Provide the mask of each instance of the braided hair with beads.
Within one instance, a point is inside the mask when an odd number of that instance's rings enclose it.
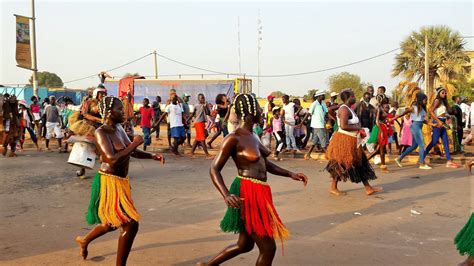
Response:
[[[118,98],[113,96],[106,96],[100,101],[98,106],[100,115],[101,115],[102,119],[103,123],[109,114],[110,115],[111,112],[115,101],[117,101],[121,102],[122,101]]]
[[[252,116],[256,117],[260,112],[260,108],[258,103],[256,99],[253,95],[249,94],[239,94],[235,99],[235,107],[234,105],[236,116],[237,114],[238,119],[244,120],[246,116]]]

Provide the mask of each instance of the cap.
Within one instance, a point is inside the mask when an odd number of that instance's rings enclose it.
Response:
[[[99,87],[95,89],[94,89],[93,93],[93,97],[96,98],[98,93],[101,92],[107,94],[107,90],[105,88],[101,88]]]
[[[330,97],[334,97],[339,95],[339,93],[335,92],[331,92]]]
[[[267,100],[271,100],[275,98],[273,95],[269,95],[268,97],[267,95]]]
[[[192,96],[187,93],[184,93],[183,96],[183,98],[188,97]]]
[[[326,94],[326,92],[324,91],[318,91],[314,93],[314,97],[316,97],[321,96]]]
[[[28,108],[29,106],[26,102],[25,100],[19,100],[18,103],[19,105],[23,105]]]

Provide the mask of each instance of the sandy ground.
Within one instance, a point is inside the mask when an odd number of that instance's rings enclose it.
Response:
[[[391,174],[378,173],[379,177],[373,184],[384,187],[385,192],[369,197],[364,194],[361,185],[345,183],[339,187],[349,193],[345,196],[337,197],[328,194],[329,174],[322,171],[325,162],[295,159],[278,162],[281,166],[306,173],[309,177],[308,187],[284,177],[269,176],[276,207],[293,236],[283,246],[279,243],[274,265],[454,265],[463,259],[455,250],[452,239],[468,218],[473,208],[473,179],[465,169],[446,169],[444,164],[437,164],[432,171],[421,171],[412,164],[400,169],[390,164]],[[66,163],[68,155],[55,152],[36,152],[28,149],[16,158],[0,158],[0,212],[2,216],[0,238],[0,265],[114,265],[119,232],[112,232],[90,244],[88,260],[82,261],[74,241],[75,236],[84,234],[91,228],[84,220],[90,194],[91,179],[79,180],[74,173],[76,168]],[[212,184],[208,174],[210,162],[202,157],[176,159],[170,155],[164,168],[152,160],[132,160],[130,172],[133,197],[142,216],[140,228],[129,259],[129,265],[190,265],[210,258],[227,245],[235,242],[237,236],[220,232],[218,226],[226,208],[222,199]],[[231,260],[227,265],[253,265],[259,252],[255,250]],[[223,172],[229,186],[236,173],[234,162],[229,162]],[[411,214],[412,209],[422,214]],[[91,169],[87,175],[95,174]]]

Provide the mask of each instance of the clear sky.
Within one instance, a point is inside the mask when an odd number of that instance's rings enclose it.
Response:
[[[238,73],[237,17],[240,16],[242,73],[257,74],[257,16],[260,8],[263,27],[263,35],[261,55],[261,75],[303,72],[337,66],[369,57],[397,48],[401,40],[424,25],[446,25],[458,31],[464,36],[473,36],[473,1],[425,2],[259,2],[195,2],[81,1],[48,1],[36,0],[38,67],[40,71],[56,72],[64,81],[76,79],[118,66],[155,50],[164,55],[192,65],[224,72]],[[261,78],[261,96],[277,89],[295,95],[304,95],[308,89],[327,89],[327,79],[332,74],[345,71],[359,75],[363,81],[392,88],[400,81],[390,76],[395,54],[393,53],[370,61],[336,70],[303,76],[280,78]],[[13,14],[31,15],[30,1],[12,1],[0,0],[0,84],[25,83],[31,75],[30,71],[16,67],[15,56],[15,19]],[[137,72],[143,75],[153,75],[153,57],[148,58],[112,72],[113,76],[120,76],[127,72]],[[160,58],[158,62],[159,74],[203,73]],[[80,88],[97,85],[98,78],[91,78],[82,81],[66,84],[67,87]],[[467,47],[472,50],[474,39],[470,39]],[[253,78],[254,90],[257,86],[257,79]]]

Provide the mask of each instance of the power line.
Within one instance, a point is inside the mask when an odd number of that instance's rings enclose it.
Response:
[[[111,69],[106,70],[106,72],[110,72],[131,64],[135,62],[139,61],[153,54],[154,53],[149,53],[136,59],[121,65],[113,68]],[[96,75],[98,74],[95,74],[84,77],[64,82],[62,83],[67,84],[65,83],[70,83],[86,79],[94,77],[98,76]]]
[[[333,67],[322,69],[304,72],[285,74],[262,75],[234,73],[230,73],[222,72],[204,68],[191,65],[171,58],[157,53],[157,55],[168,60],[176,63],[182,65],[192,68],[212,73],[226,75],[236,76],[255,77],[283,77],[298,76],[311,74],[323,72],[345,67],[357,64],[377,58],[391,53],[396,51],[401,48],[397,48],[368,58],[367,58],[353,62]]]

